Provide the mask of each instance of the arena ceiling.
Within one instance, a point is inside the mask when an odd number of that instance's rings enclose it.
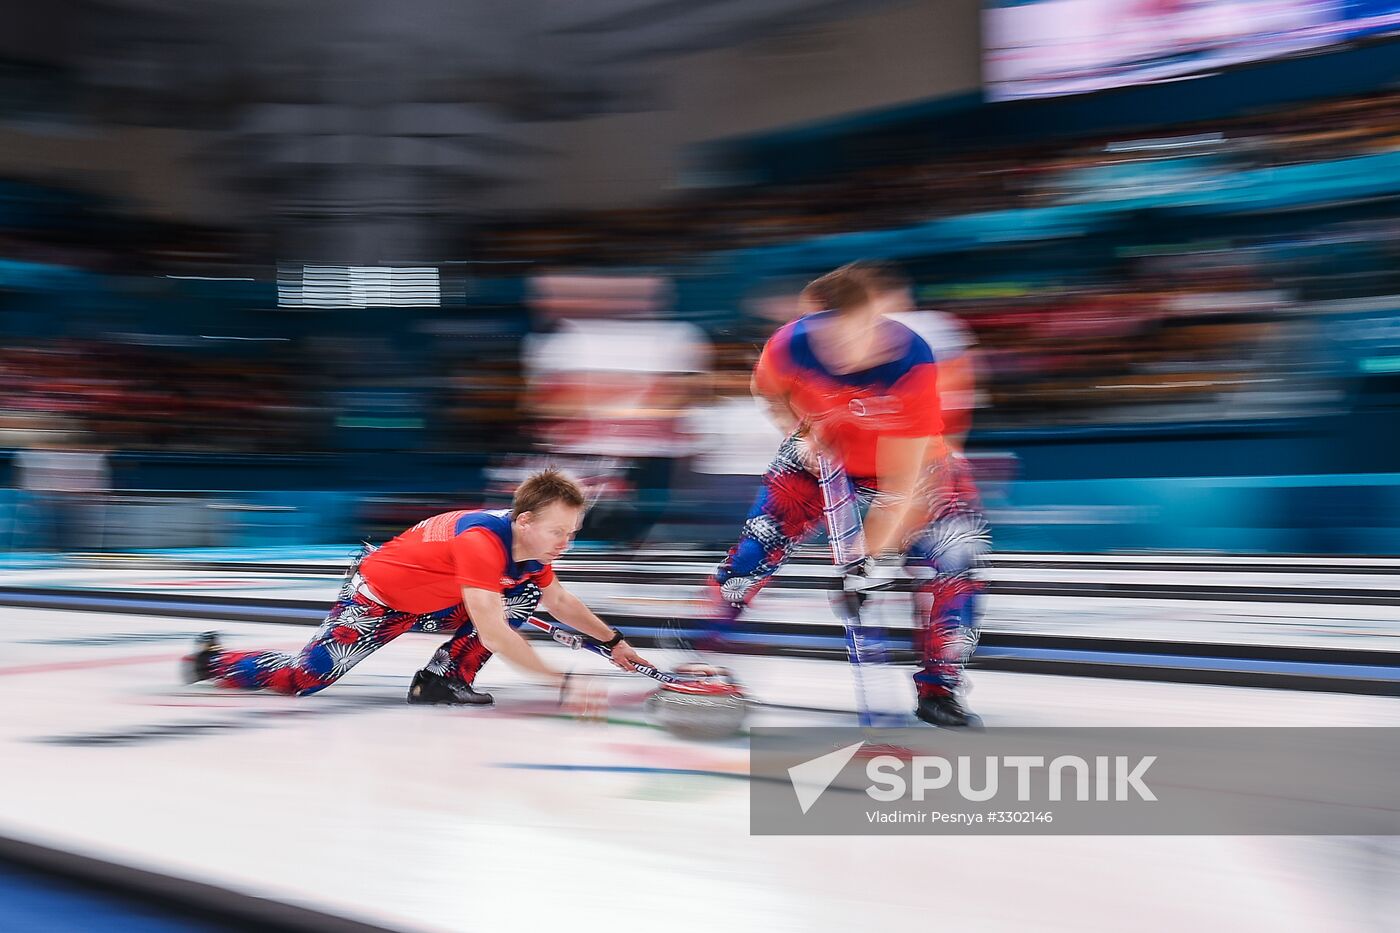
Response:
[[[39,4],[6,1],[7,30],[0,30],[0,56],[26,77],[31,97],[71,108],[75,115],[116,123],[210,130],[258,142],[271,162],[333,164],[368,156],[367,147],[390,162],[489,174],[492,152],[512,149],[515,124],[657,108],[649,75],[656,59],[731,45],[785,29],[887,6],[889,0],[62,0]],[[14,89],[3,96],[13,105],[25,94]]]
[[[894,0],[46,0],[2,0],[7,29],[0,30],[0,119],[35,113],[52,121],[180,128],[201,134],[200,171],[214,185],[263,202],[282,216],[389,213],[421,216],[486,186],[509,183],[540,135],[521,131],[534,122],[578,119],[598,114],[665,109],[652,78],[659,59],[737,44],[777,32],[890,6]]]

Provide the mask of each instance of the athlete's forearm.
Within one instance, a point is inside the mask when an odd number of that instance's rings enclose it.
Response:
[[[552,682],[563,683],[564,675],[543,661],[537,652],[519,633],[503,623],[504,631],[495,632],[489,639],[481,632],[483,645],[495,655],[503,658],[508,662],[524,671],[542,675]]]
[[[929,502],[937,495],[936,485],[945,482],[948,475],[946,468],[948,458],[953,455],[954,449],[946,437],[931,437],[925,456],[925,462],[920,468],[909,503],[894,539],[892,547],[901,547],[915,536],[928,519]]]
[[[911,510],[911,502],[908,496],[901,497],[881,491],[866,517],[865,528],[868,552],[874,557],[900,549],[902,542],[901,531],[908,525],[908,517]]]
[[[951,450],[961,453],[965,445],[971,413],[975,407],[976,391],[976,362],[974,352],[969,350],[946,363],[940,363],[938,371],[938,385],[940,400],[945,405],[945,432],[943,438]],[[946,416],[949,411],[968,411],[963,430],[955,432],[948,430],[949,420]]]
[[[483,589],[463,588],[463,600],[482,645],[494,655],[498,655],[514,666],[528,672],[542,675],[555,682],[562,682],[563,675],[545,662],[524,638],[507,624],[500,595]]]
[[[875,556],[902,549],[906,529],[910,524],[916,490],[930,441],[937,439],[923,438],[881,438],[877,443],[877,465],[879,493],[866,518],[865,529],[868,552]]]
[[[752,378],[750,388],[753,396],[767,412],[769,418],[784,435],[792,434],[801,425],[801,419],[792,408],[785,396],[771,394],[762,390],[759,385],[757,378]]]

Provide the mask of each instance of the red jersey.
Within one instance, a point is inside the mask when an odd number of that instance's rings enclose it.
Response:
[[[440,514],[420,522],[367,556],[360,566],[361,573],[372,590],[389,608],[418,615],[450,608],[461,602],[462,587],[481,588],[505,594],[532,581],[543,590],[556,580],[552,566],[535,561],[515,561],[511,558],[512,530],[509,510],[468,510]]]
[[[765,346],[755,371],[755,382],[762,393],[784,396],[797,415],[818,424],[822,437],[832,444],[850,476],[869,482],[876,478],[876,445],[879,437],[932,437],[943,433],[934,357],[927,343],[905,325],[885,318],[878,326],[891,329],[890,337],[903,343],[903,351],[895,358],[866,370],[850,373],[833,373],[818,359],[811,345],[810,326],[832,312],[822,312],[797,319],[777,331]]]

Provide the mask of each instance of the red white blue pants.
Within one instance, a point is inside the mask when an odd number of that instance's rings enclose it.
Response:
[[[329,686],[372,653],[407,631],[452,632],[452,637],[438,648],[425,668],[430,672],[471,684],[491,654],[481,642],[462,603],[425,615],[396,611],[363,594],[358,568],[368,550],[356,556],[345,577],[335,605],[310,641],[298,653],[264,650],[224,651],[213,661],[213,681],[221,686],[251,690],[264,689],[288,695],[308,695]],[[541,596],[537,585],[527,582],[505,593],[508,621],[516,628],[535,610]]]
[[[922,665],[913,677],[920,696],[952,692],[960,687],[962,672],[977,643],[983,583],[977,578],[991,545],[989,532],[967,464],[959,459],[923,486],[917,506],[926,514],[926,523],[905,549],[905,569],[914,580],[915,646],[922,654]],[[823,518],[823,501],[818,479],[806,468],[792,438],[782,443],[765,475],[740,537],[711,577],[720,626],[732,622],[806,538],[812,537]],[[857,484],[859,493],[867,502],[875,490]]]

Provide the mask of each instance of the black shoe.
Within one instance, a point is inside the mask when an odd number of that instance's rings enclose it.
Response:
[[[183,675],[186,683],[195,683],[211,679],[213,675],[212,665],[222,648],[218,632],[205,632],[197,638],[194,653],[183,658]]]
[[[489,706],[495,703],[492,694],[476,691],[469,685],[458,681],[454,681],[425,670],[420,670],[415,674],[407,695],[407,702],[411,704],[455,705]]]
[[[950,693],[924,696],[920,698],[916,712],[917,718],[931,725],[947,728],[964,728],[981,729],[983,724],[980,717],[961,706],[956,696]]]

